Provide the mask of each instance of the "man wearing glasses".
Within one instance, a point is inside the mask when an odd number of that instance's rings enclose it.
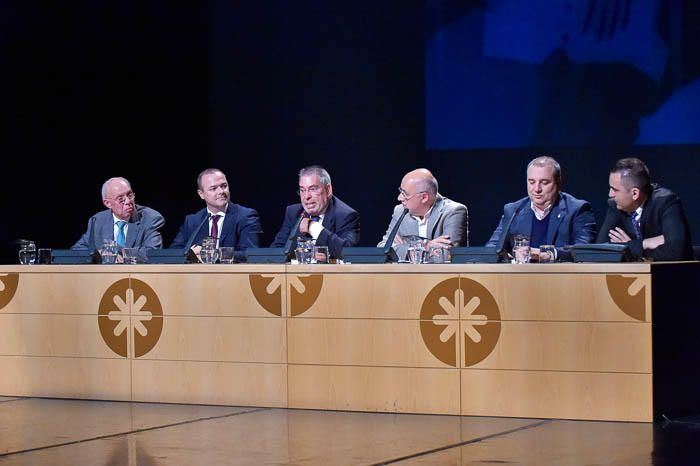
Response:
[[[128,180],[121,177],[113,177],[104,183],[101,190],[103,205],[108,208],[90,217],[87,230],[71,249],[78,250],[100,250],[105,240],[115,240],[119,248],[153,248],[158,249],[162,247],[162,237],[160,231],[165,222],[163,217],[157,210],[135,204],[135,195]],[[93,244],[89,244],[92,238]]]
[[[199,254],[204,237],[212,237],[215,241],[215,247],[233,247],[235,259],[240,262],[245,260],[244,251],[248,248],[254,248],[259,246],[259,237],[262,232],[258,212],[254,209],[230,202],[230,193],[226,175],[217,168],[209,168],[204,170],[198,175],[197,182],[198,188],[197,193],[206,205],[203,209],[186,217],[184,222],[170,247],[175,248],[183,248],[193,236],[192,248],[195,253]]]
[[[404,209],[408,209],[408,214],[403,218],[393,244],[399,258],[405,258],[408,246],[403,242],[410,237],[420,237],[428,240],[428,246],[450,247],[455,246],[468,246],[468,211],[466,206],[451,200],[439,194],[438,189],[438,182],[429,170],[422,168],[407,173],[403,178],[399,189],[398,200],[400,204],[395,206],[390,223],[378,247],[384,247],[388,236],[403,213]]]
[[[358,244],[360,237],[360,218],[358,213],[348,205],[334,195],[329,173],[323,168],[319,166],[310,166],[300,170],[298,177],[298,192],[301,202],[287,206],[283,224],[270,247],[284,247],[289,237],[308,236],[314,239],[317,246],[327,246],[331,258],[340,258],[343,247],[350,247]],[[292,231],[298,221],[297,231]]]

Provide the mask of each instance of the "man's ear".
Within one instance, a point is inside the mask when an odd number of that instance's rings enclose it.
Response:
[[[200,198],[203,199],[204,199],[204,192],[200,189],[198,189],[197,192]]]
[[[330,196],[334,195],[333,194],[333,191],[332,184],[328,184],[327,187],[329,195]]]
[[[635,200],[639,199],[640,194],[641,192],[639,188],[637,187],[633,187],[631,190],[632,198]]]
[[[109,209],[111,209],[110,205],[110,201],[107,199],[103,199],[103,205]]]

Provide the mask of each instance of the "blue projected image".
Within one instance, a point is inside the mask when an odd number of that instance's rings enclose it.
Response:
[[[690,0],[669,2],[660,0],[508,0],[472,1],[428,0],[429,35],[426,47],[426,139],[428,149],[494,148],[514,148],[534,146],[574,146],[700,143],[700,56],[695,52],[700,8]]]

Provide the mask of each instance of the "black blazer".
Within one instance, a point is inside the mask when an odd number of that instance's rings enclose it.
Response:
[[[358,245],[360,238],[360,218],[357,212],[338,198],[333,196],[326,211],[323,221],[323,229],[316,241],[316,245],[329,247],[329,256],[336,258],[341,256],[342,248]],[[270,247],[283,247],[291,234],[291,230],[303,212],[303,205],[299,203],[287,206],[283,224]]]
[[[660,261],[665,260],[693,260],[692,245],[689,226],[679,197],[671,191],[663,187],[655,186],[651,196],[644,204],[640,221],[640,228],[643,238],[648,238],[663,235],[665,243],[654,250],[643,250],[642,239],[634,239],[627,243],[633,255],[637,259],[647,258]],[[618,226],[627,233],[630,238],[635,238],[634,229],[631,222],[631,217],[626,213],[619,210],[613,200],[609,200],[606,217],[596,239],[598,243],[609,243],[608,231]]]

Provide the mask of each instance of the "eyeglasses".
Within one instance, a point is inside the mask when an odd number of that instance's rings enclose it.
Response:
[[[127,201],[127,199],[132,202],[135,198],[135,193],[132,191],[129,192],[121,195],[116,197],[117,198],[109,198],[107,199],[113,200],[121,204],[125,204]]]
[[[322,186],[313,185],[307,188],[301,188],[297,189],[297,193],[301,196],[305,196],[308,192],[311,196],[315,196],[319,194],[322,190]]]
[[[405,190],[400,187],[398,189],[399,195],[401,198],[402,196],[404,200],[409,200],[413,197],[418,194],[424,193],[427,191],[420,191],[413,194],[408,194]]]

